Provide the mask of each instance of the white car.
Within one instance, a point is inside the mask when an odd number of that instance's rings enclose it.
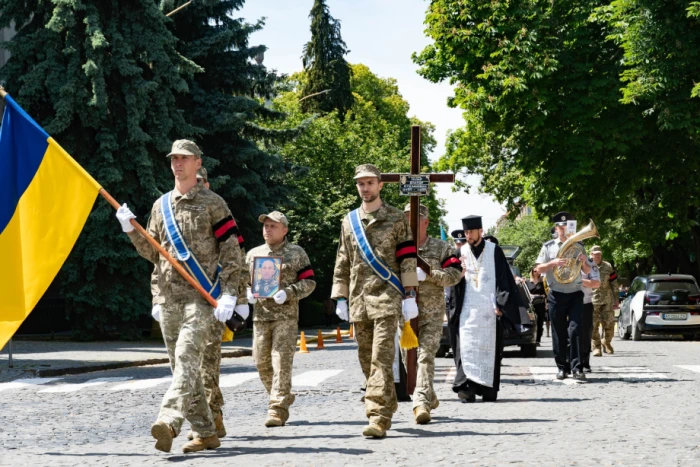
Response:
[[[700,289],[694,277],[689,275],[669,274],[667,275],[653,275],[636,277],[630,286],[629,291],[621,305],[618,320],[618,333],[620,338],[625,339],[641,340],[641,336],[646,333],[669,334],[682,334],[684,338],[690,340],[700,333]]]

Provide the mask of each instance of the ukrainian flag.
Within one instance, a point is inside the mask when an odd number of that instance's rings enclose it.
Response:
[[[0,349],[4,346],[36,305],[59,271],[74,245],[92,208],[101,186],[34,121],[8,94],[4,98],[6,105],[0,130]]]

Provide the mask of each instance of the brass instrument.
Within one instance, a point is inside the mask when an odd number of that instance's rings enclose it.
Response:
[[[553,274],[559,284],[567,284],[572,282],[579,276],[582,266],[582,262],[577,258],[581,254],[585,254],[585,248],[578,243],[592,237],[600,238],[596,227],[591,219],[589,224],[581,230],[568,238],[562,245],[557,255],[557,259],[563,259],[567,260],[567,264],[563,266],[558,266],[554,268]]]

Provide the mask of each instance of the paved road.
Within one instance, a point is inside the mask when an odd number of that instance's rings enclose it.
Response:
[[[438,359],[436,390],[442,402],[429,426],[414,425],[410,405],[402,402],[386,440],[367,440],[360,435],[366,421],[359,388],[362,380],[354,343],[326,344],[327,349],[295,356],[294,386],[297,398],[287,427],[265,429],[266,397],[250,357],[224,360],[221,382],[226,399],[225,420],[229,434],[218,450],[184,456],[179,452],[185,436],[176,438],[171,455],[155,452],[149,430],[170,375],[167,365],[123,369],[56,378],[17,380],[0,384],[0,465],[165,465],[186,461],[186,465],[450,465],[454,464],[491,465],[700,465],[700,383],[700,343],[668,339],[645,340],[640,342],[614,340],[616,355],[593,358],[594,372],[587,384],[554,381],[555,369],[547,340],[536,359],[521,359],[516,352],[508,352],[503,371],[503,383],[498,403],[462,404],[452,395],[449,384],[453,370],[451,359]]]

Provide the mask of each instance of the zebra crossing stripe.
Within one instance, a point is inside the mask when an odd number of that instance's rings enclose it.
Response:
[[[39,393],[65,393],[76,392],[84,388],[103,385],[112,382],[117,382],[132,379],[129,377],[107,377],[105,378],[98,378],[87,381],[83,383],[71,384],[63,384],[55,386],[39,391]]]
[[[324,381],[341,373],[344,370],[314,370],[302,373],[292,378],[292,387],[316,387]]]
[[[676,367],[694,372],[699,373],[700,373],[700,365],[673,365]]]
[[[115,386],[109,389],[113,391],[126,390],[131,390],[131,391],[150,388],[157,386],[161,384],[168,383],[172,381],[172,377],[168,376],[168,377],[150,379],[138,380],[133,380],[126,383]]]
[[[225,388],[237,386],[258,377],[258,372],[246,372],[244,373],[238,373],[223,375],[220,376],[219,387],[221,388]]]
[[[24,388],[29,387],[46,384],[50,382],[63,379],[61,378],[31,378],[27,379],[20,379],[10,382],[0,383],[0,392],[7,390]]]

